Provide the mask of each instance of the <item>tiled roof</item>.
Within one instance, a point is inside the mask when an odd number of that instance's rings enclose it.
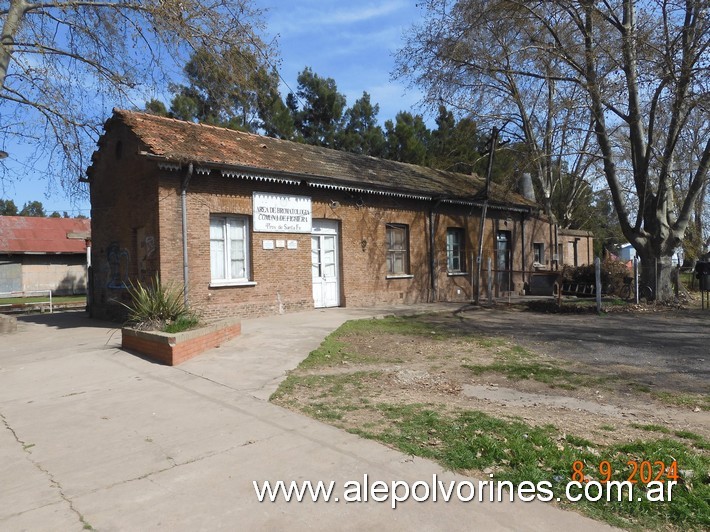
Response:
[[[0,216],[0,254],[21,253],[85,253],[86,249],[85,239],[91,237],[90,220],[86,219],[28,217],[21,216]]]
[[[352,186],[391,190],[437,198],[481,200],[485,182],[480,176],[450,172],[293,142],[233,130],[122,110],[114,110],[114,116],[106,123],[107,132],[115,120],[125,123],[139,138],[147,154],[163,157],[169,161],[192,162],[208,166],[250,168],[257,172],[283,174]],[[530,206],[536,205],[521,196],[502,189],[492,184],[489,200],[497,203]]]

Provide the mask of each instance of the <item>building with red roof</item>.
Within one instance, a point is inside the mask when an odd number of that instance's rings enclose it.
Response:
[[[0,216],[0,293],[22,291],[51,290],[57,295],[86,293],[87,280],[87,251],[90,241],[90,220],[86,219],[28,217],[17,216]]]

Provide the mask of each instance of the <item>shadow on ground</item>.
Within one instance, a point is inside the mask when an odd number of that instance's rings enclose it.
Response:
[[[68,310],[51,313],[35,313],[17,316],[18,322],[31,323],[59,329],[69,329],[82,327],[118,329],[122,326],[117,323],[98,320],[90,318],[87,312],[83,311]]]
[[[627,373],[634,376],[634,380],[651,386],[658,390],[710,393],[710,311],[668,311],[626,314],[595,315],[546,314],[516,310],[486,309],[474,307],[463,307],[453,314],[458,318],[455,322],[440,316],[441,325],[488,336],[504,337],[535,351],[558,358],[605,366],[605,370],[616,367],[622,377]]]

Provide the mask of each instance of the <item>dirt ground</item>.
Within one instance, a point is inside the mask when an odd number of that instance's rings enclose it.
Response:
[[[640,314],[616,314],[607,316],[542,314],[512,310],[490,310],[462,307],[459,311],[426,317],[438,330],[453,332],[441,338],[432,332],[432,337],[395,334],[350,335],[343,338],[352,357],[333,365],[306,370],[295,370],[294,375],[356,375],[352,382],[344,378],[345,394],[325,394],[317,387],[297,386],[289,392],[288,403],[304,405],[333,405],[365,397],[374,402],[435,404],[448,409],[462,408],[481,411],[500,418],[520,419],[531,425],[555,425],[560,431],[604,445],[657,437],[679,438],[675,432],[690,431],[710,440],[710,312],[651,312]],[[567,382],[539,382],[532,378],[509,378],[495,371],[476,374],[465,367],[492,364],[515,344],[524,346],[535,363],[559,368],[581,376],[581,381],[572,386]],[[335,423],[344,428],[375,426],[382,422],[376,409],[343,408],[344,415]],[[649,425],[663,427],[649,432]]]

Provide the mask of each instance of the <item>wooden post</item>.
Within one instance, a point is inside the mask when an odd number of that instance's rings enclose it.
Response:
[[[639,270],[638,266],[639,262],[638,256],[634,256],[633,263],[634,286],[635,296],[635,304],[639,305]]]
[[[601,294],[602,290],[601,285],[601,262],[599,257],[596,257],[594,262],[595,268],[596,295],[596,303],[597,313],[600,313],[602,309],[601,298]]]
[[[492,258],[488,256],[487,265],[487,270],[488,278],[487,276],[488,298],[488,302],[491,306],[493,301],[493,296],[492,292],[493,288],[492,271]]]

